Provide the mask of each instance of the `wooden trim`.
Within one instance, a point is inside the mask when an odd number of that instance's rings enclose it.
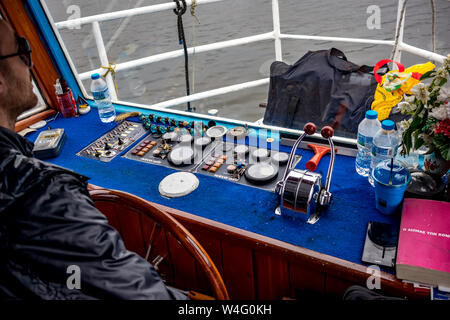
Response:
[[[255,253],[262,252],[266,255],[269,255],[276,260],[281,258],[286,261],[291,265],[307,266],[312,270],[316,270],[326,275],[325,280],[325,284],[329,279],[329,282],[324,289],[326,293],[336,293],[331,288],[333,283],[337,283],[337,279],[342,283],[358,283],[365,286],[366,282],[370,275],[367,271],[367,267],[341,259],[314,251],[261,235],[217,222],[165,206],[153,203],[157,207],[173,216],[185,226],[195,236],[205,230],[213,231],[217,238],[228,243],[233,242],[238,245],[253,249]],[[427,296],[423,294],[415,292],[412,284],[403,282],[397,279],[394,275],[384,272],[380,272],[381,289],[388,293],[400,296],[406,296],[414,298],[423,298]],[[227,280],[225,271],[225,280],[228,286],[230,285]],[[230,289],[230,296],[234,298],[232,294]]]
[[[20,121],[16,122],[15,127],[15,132],[18,132],[22,130],[39,121],[46,119],[55,114],[56,114],[56,111],[52,109],[49,109],[36,114]]]
[[[185,227],[196,239],[202,239],[201,243],[207,252],[215,252],[211,257],[222,275],[231,299],[280,299],[284,297],[297,298],[310,298],[315,296],[328,298],[333,297],[341,299],[346,289],[355,284],[365,287],[368,279],[371,275],[365,266],[347,261],[314,251],[277,240],[227,225],[155,203],[150,203],[155,207],[171,215]],[[400,281],[393,275],[382,271],[380,275],[381,290],[383,294],[414,299],[424,299],[429,298],[429,294],[416,292],[411,284],[406,284]],[[88,185],[92,195],[100,191],[97,186]],[[189,276],[197,278],[194,268],[190,268]]]
[[[48,107],[55,110],[57,109],[57,103],[53,85],[59,77],[57,70],[45,46],[40,37],[37,29],[31,18],[30,18],[26,9],[26,0],[0,0],[0,10],[6,21],[10,24],[17,34],[26,37],[31,45],[32,51],[33,66],[31,72],[35,80]]]

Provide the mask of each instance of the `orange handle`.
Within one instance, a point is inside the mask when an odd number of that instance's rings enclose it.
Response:
[[[330,147],[319,146],[317,145],[308,144],[308,147],[312,148],[314,150],[315,154],[306,164],[306,168],[311,171],[315,171],[322,157],[331,150]]]

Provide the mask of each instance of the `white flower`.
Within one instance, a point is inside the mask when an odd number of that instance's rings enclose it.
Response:
[[[414,103],[415,97],[416,96],[412,95],[406,96],[405,94],[404,99],[405,101],[411,104]]]
[[[443,105],[436,108],[432,109],[432,111],[428,114],[432,117],[438,120],[443,120],[447,118],[448,118],[447,110],[446,106]]]
[[[416,98],[422,102],[425,105],[429,97],[429,93],[428,88],[425,84],[421,83],[419,83],[409,90],[414,94]]]
[[[450,87],[441,87],[440,90],[440,92],[437,98],[437,100],[442,102],[449,101],[450,99]]]
[[[407,130],[412,122],[414,120],[411,118],[407,120],[403,120],[400,122],[400,126],[405,130]]]
[[[450,66],[450,55],[449,53],[445,59],[444,59],[443,63],[443,67],[445,68],[449,68]]]
[[[437,76],[441,78],[445,78],[449,76],[449,73],[447,69],[445,68],[438,68],[436,72],[436,76]]]
[[[403,101],[398,104],[398,107],[401,113],[404,114],[408,113],[412,108],[411,107],[410,103]]]

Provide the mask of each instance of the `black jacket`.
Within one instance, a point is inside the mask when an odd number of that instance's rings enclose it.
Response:
[[[0,299],[123,299],[187,299],[184,294],[166,287],[153,267],[146,261],[136,254],[126,250],[119,234],[107,222],[106,217],[95,208],[87,190],[87,178],[64,168],[41,161],[32,157],[33,144],[10,130],[0,127]],[[72,265],[76,266],[80,269],[81,289],[68,289],[67,280],[74,272],[67,268]]]

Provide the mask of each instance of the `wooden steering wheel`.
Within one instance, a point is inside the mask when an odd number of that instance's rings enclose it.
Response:
[[[135,252],[151,263],[167,283],[176,287],[189,290],[189,284],[178,283],[177,279],[188,279],[192,277],[183,265],[189,256],[194,259],[197,271],[201,271],[206,278],[213,295],[219,300],[228,300],[229,298],[223,279],[208,254],[192,234],[186,228],[167,212],[163,211],[150,202],[129,193],[116,190],[94,189],[89,191],[96,207],[107,217],[109,224],[117,230],[122,237],[128,250]]]

